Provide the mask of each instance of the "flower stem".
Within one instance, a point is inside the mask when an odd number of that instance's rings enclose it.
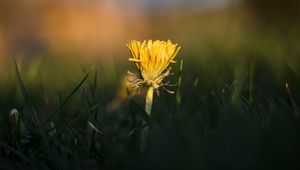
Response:
[[[153,98],[154,89],[151,85],[147,90],[146,99],[145,108],[145,112],[150,116],[151,116],[151,112],[152,108]],[[149,135],[149,128],[150,127],[146,126],[146,122],[144,120],[143,123],[144,128],[142,130],[141,134],[140,138],[141,136],[141,141],[140,148],[141,152],[144,152],[146,148],[147,143],[147,139]]]
[[[150,86],[147,91],[146,97],[145,112],[150,116],[151,114],[153,99],[154,88],[151,86]]]

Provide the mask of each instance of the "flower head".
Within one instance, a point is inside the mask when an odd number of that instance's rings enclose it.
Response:
[[[170,69],[169,65],[172,63],[176,63],[175,57],[180,49],[177,44],[173,44],[170,40],[166,41],[162,41],[158,40],[154,41],[150,40],[141,42],[140,41],[132,40],[127,45],[131,52],[132,56],[133,57],[128,60],[134,62],[140,74],[139,75],[129,72],[127,83],[130,91],[130,87],[134,90],[133,94],[138,94],[142,86],[147,85],[145,86],[150,86],[157,90],[160,86],[164,85],[162,82],[164,78],[170,74]]]

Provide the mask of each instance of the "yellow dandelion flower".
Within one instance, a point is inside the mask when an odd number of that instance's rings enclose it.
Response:
[[[162,80],[170,74],[170,67],[169,67],[171,63],[176,63],[175,58],[180,48],[177,44],[173,44],[170,40],[166,41],[162,41],[158,40],[154,41],[150,40],[141,42],[135,40],[131,40],[127,45],[131,52],[132,57],[128,60],[134,62],[140,74],[136,74],[129,72],[127,81],[128,89],[133,91],[131,93],[135,95],[140,93],[142,87],[146,86],[149,87],[148,89],[146,98],[146,112],[150,114],[151,110],[151,105],[147,105],[150,102],[152,105],[153,95],[153,91],[164,85]]]
[[[154,41],[150,40],[141,42],[140,41],[132,40],[127,45],[131,52],[132,56],[129,60],[135,63],[137,68],[139,71],[142,78],[143,83],[148,86],[152,86],[154,89],[158,89],[162,84],[163,79],[170,74],[170,70],[166,68],[171,64],[169,63],[176,63],[174,59],[180,49],[177,44],[173,44],[170,40],[166,41],[162,41],[158,40]]]

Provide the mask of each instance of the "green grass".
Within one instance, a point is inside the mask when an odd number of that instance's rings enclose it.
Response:
[[[27,63],[17,62],[11,65],[11,69],[1,81],[0,106],[0,169],[147,169],[299,169],[300,137],[300,127],[299,110],[300,92],[298,88],[300,81],[298,65],[299,61],[294,52],[282,46],[275,49],[260,45],[255,46],[244,43],[242,48],[237,49],[221,48],[217,45],[211,44],[195,51],[191,48],[183,48],[177,60],[183,59],[182,70],[179,62],[171,69],[175,74],[169,78],[170,82],[177,83],[179,86],[169,87],[177,93],[171,94],[161,91],[160,96],[155,96],[151,118],[144,111],[144,96],[138,96],[132,99],[122,97],[121,81],[127,69],[133,69],[130,63],[118,62],[110,61],[84,65],[54,61],[49,62],[47,58]],[[150,132],[145,152],[141,152],[139,148],[141,142],[139,137],[142,129],[142,120],[146,121],[150,128]],[[9,111],[15,107],[20,113],[19,121],[15,122],[9,118]],[[107,109],[113,100],[118,104],[112,109]],[[90,121],[98,130],[94,131],[88,125]]]

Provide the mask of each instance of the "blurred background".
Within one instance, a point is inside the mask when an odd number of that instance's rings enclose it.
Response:
[[[39,0],[30,0],[25,2],[13,0],[11,1],[1,1],[0,8],[1,9],[0,32],[1,60],[18,56],[23,56],[27,58],[37,57],[46,53],[52,53],[54,57],[60,55],[87,59],[104,57],[104,54],[115,55],[115,53],[125,48],[125,43],[131,39],[135,39],[142,40],[146,38],[161,39],[170,38],[181,43],[186,42],[192,42],[198,39],[204,39],[203,35],[207,35],[205,29],[215,28],[209,34],[214,34],[221,25],[215,25],[207,26],[207,21],[211,24],[230,24],[224,20],[224,15],[228,15],[227,8],[232,6],[231,1],[217,0],[212,1],[204,0],[200,1],[190,0],[183,2],[176,0],[155,1],[139,0],[131,0],[127,1],[115,0]],[[200,19],[201,15],[206,21]],[[224,33],[224,29],[218,30]],[[219,15],[212,18],[215,15]]]
[[[278,74],[284,71],[287,67],[297,74],[299,73],[298,67],[300,51],[298,47],[300,35],[299,31],[300,7],[300,2],[296,0],[189,0],[182,1],[178,0],[130,0],[126,1],[118,0],[29,0],[25,1],[11,0],[0,1],[0,67],[2,82],[8,69],[15,58],[23,58],[25,63],[31,63],[35,61],[33,65],[40,65],[44,63],[43,70],[47,70],[47,66],[54,70],[59,70],[48,63],[63,63],[60,67],[64,69],[74,66],[78,69],[78,63],[100,64],[104,67],[109,66],[121,68],[120,72],[127,71],[127,66],[119,63],[128,63],[129,52],[125,44],[132,39],[142,40],[147,39],[170,39],[184,47],[179,56],[202,68],[202,71],[215,66],[222,69],[224,62],[232,66],[241,65],[242,60],[253,57],[259,60],[263,60],[267,65],[275,68]],[[111,72],[110,68],[104,68],[103,72]]]
[[[211,44],[228,49],[235,50],[241,46],[250,44],[262,48],[261,44],[275,48],[274,44],[285,42],[289,47],[298,43],[299,33],[299,15],[300,2],[296,0],[192,0],[130,0],[126,1],[118,0],[29,0],[25,1],[11,0],[0,1],[0,57],[2,66],[9,59],[19,56],[27,58],[34,58],[49,54],[53,57],[69,57],[73,59],[97,59],[109,56],[117,56],[121,58],[126,58],[128,53],[122,53],[126,49],[125,44],[128,40],[133,39],[141,40],[146,39],[171,39],[184,47],[184,51],[192,52],[204,46]]]
[[[130,40],[158,39],[165,40],[170,39],[183,47],[178,57],[184,59],[189,68],[196,68],[187,72],[195,74],[190,78],[191,82],[198,76],[203,78],[199,80],[209,89],[216,84],[223,85],[245,76],[245,69],[250,60],[255,60],[255,65],[261,65],[261,68],[255,68],[259,71],[267,70],[276,80],[287,81],[291,77],[299,75],[299,59],[300,52],[299,47],[300,31],[300,2],[296,0],[187,0],[130,0],[126,1],[120,0],[29,0],[25,1],[11,0],[0,1],[0,76],[3,87],[14,72],[11,68],[13,61],[17,58],[23,58],[23,72],[33,79],[37,77],[47,77],[45,81],[65,83],[65,78],[56,75],[68,75],[74,78],[72,69],[80,73],[79,65],[85,64],[90,65],[97,65],[103,76],[108,78],[111,82],[120,81],[120,73],[125,75],[129,65],[133,67],[128,61],[129,52],[125,44]]]

